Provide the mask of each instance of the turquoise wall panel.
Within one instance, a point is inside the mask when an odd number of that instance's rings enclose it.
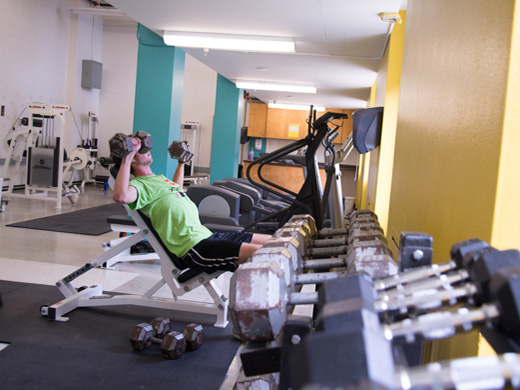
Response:
[[[140,24],[138,30],[138,54],[136,88],[134,114],[134,132],[141,130],[148,132],[152,135],[154,146],[152,152],[154,159],[152,166],[153,173],[164,174],[169,178],[173,177],[177,162],[169,157],[167,149],[172,140],[179,140],[182,106],[182,97],[184,81],[184,72],[185,52],[180,49],[165,45],[161,37]]]
[[[213,130],[210,182],[230,177],[237,177],[239,160],[240,144],[240,132],[243,116],[244,99],[242,99],[243,91],[237,88],[232,82],[220,75],[217,76],[216,100]]]

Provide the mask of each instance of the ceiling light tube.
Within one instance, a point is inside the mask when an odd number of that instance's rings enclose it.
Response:
[[[178,47],[197,48],[220,50],[256,52],[295,52],[295,41],[291,38],[239,35],[208,33],[176,32],[178,31],[164,31],[163,38],[165,44]]]
[[[310,110],[310,105],[297,104],[279,103],[268,103],[268,107],[271,108],[287,109],[298,110],[303,110],[307,111]],[[326,109],[325,107],[321,106],[313,106],[313,110],[320,111],[325,111]]]
[[[318,89],[314,86],[309,85],[287,84],[264,82],[242,81],[236,81],[236,87],[249,90],[259,90],[276,91],[283,92],[306,93],[316,93]]]

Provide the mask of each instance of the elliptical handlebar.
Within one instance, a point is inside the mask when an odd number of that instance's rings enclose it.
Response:
[[[321,129],[323,126],[327,126],[328,123],[334,119],[348,119],[348,115],[343,113],[338,113],[329,111],[323,115],[313,122],[313,128],[317,129]]]

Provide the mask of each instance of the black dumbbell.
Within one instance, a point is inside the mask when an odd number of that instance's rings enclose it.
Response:
[[[402,272],[396,275],[381,279],[374,280],[374,284],[377,290],[384,290],[394,288],[406,284],[423,280],[435,275],[439,275],[453,270],[459,268],[469,269],[473,263],[482,252],[496,250],[487,243],[479,239],[475,238],[463,241],[456,244],[452,247],[450,252],[451,256],[451,260],[447,263],[435,264],[431,266],[423,267]]]
[[[428,340],[443,338],[452,336],[458,328],[468,331],[472,329],[474,324],[493,324],[511,337],[516,337],[520,336],[520,265],[498,269],[487,269],[484,275],[492,274],[490,282],[485,277],[481,287],[480,299],[485,302],[481,307],[474,309],[462,308],[453,313],[449,311],[429,313],[413,319],[407,319],[384,326],[385,336],[390,339],[403,337],[408,341],[414,341],[417,334]],[[516,250],[496,252],[491,260],[507,259],[517,263],[520,258],[520,252]],[[481,263],[486,254],[479,257],[478,263]]]
[[[385,291],[377,292],[369,276],[362,274],[348,274],[336,279],[326,281],[319,287],[318,306],[321,310],[317,320],[317,327],[344,327],[346,323],[354,323],[374,317],[376,313],[399,311],[401,315],[407,313],[410,307],[420,311],[436,309],[448,301],[452,305],[461,299],[473,299],[478,303],[486,303],[491,301],[490,283],[495,274],[500,270],[520,265],[520,255],[518,251],[491,251],[483,247],[477,260],[472,262],[469,271],[464,270],[454,274],[454,278],[450,279],[451,274],[442,275],[438,278],[432,278],[422,282],[424,290],[419,289],[420,283],[407,285],[396,291],[397,293],[391,296]],[[472,282],[461,285],[456,285],[464,278],[470,278]],[[356,311],[363,311],[364,318],[360,319],[356,318],[361,314]],[[451,285],[450,281],[454,282],[455,286]],[[371,310],[374,314],[367,314]]]
[[[280,373],[280,383],[284,384],[284,388],[299,390],[348,389],[352,390],[445,389],[492,389],[517,388],[518,374],[520,368],[520,355],[513,353],[495,356],[474,357],[438,362],[423,366],[407,367],[403,365],[397,365],[389,343],[382,338],[380,334],[369,329],[355,329],[329,332],[315,332],[308,335],[297,345],[293,347]]]
[[[173,141],[168,148],[169,153],[171,158],[179,160],[181,162],[188,163],[192,159],[194,155],[191,150],[190,146],[188,145],[187,141]]]
[[[109,145],[111,153],[111,156],[116,158],[121,159],[128,155],[133,149],[132,138],[136,138],[140,139],[141,143],[141,147],[137,153],[144,154],[153,148],[152,136],[144,131],[138,131],[132,135],[126,135],[122,133],[118,133],[113,136],[109,141]]]
[[[317,331],[308,335],[298,344],[293,347],[286,361],[286,366],[282,368],[280,382],[284,382],[290,388],[295,390],[334,389],[395,389],[395,368],[390,342],[384,338],[379,331],[366,328],[328,331]]]

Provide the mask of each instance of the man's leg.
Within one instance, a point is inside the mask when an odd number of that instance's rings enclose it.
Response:
[[[249,243],[242,243],[240,247],[239,254],[239,258],[237,262],[236,260],[236,264],[242,264],[246,262],[251,257],[254,252],[262,247],[262,245]]]
[[[271,235],[254,233],[251,240],[251,244],[262,245],[270,238],[271,238]]]

